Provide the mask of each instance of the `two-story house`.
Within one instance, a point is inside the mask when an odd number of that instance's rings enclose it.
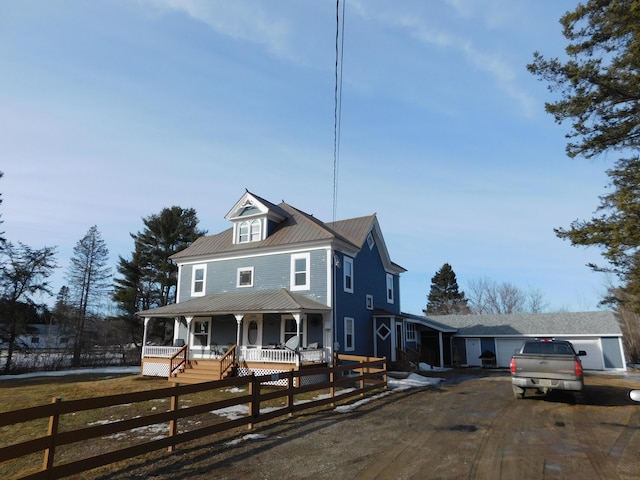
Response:
[[[246,191],[225,217],[232,225],[221,233],[201,237],[190,246],[170,257],[178,266],[177,303],[139,313],[145,324],[145,346],[143,350],[143,374],[169,376],[172,366],[165,360],[185,344],[189,362],[203,365],[208,361],[215,362],[231,355],[239,375],[250,371],[265,374],[299,368],[307,364],[331,363],[334,352],[391,357],[403,334],[397,330],[400,320],[399,276],[405,270],[390,259],[376,215],[326,223],[284,202],[277,205]],[[149,322],[158,317],[175,318],[174,347],[146,346],[146,328]]]

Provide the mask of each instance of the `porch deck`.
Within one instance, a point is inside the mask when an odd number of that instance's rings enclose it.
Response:
[[[241,376],[253,373],[260,375],[296,370],[305,366],[329,363],[330,352],[323,348],[309,348],[295,351],[284,348],[262,347],[238,347],[234,345],[223,354],[216,354],[208,352],[204,356],[196,350],[189,350],[186,345],[181,347],[161,346],[145,346],[143,350],[142,363],[142,374],[146,376],[163,376],[175,382],[179,377],[183,383],[194,383],[201,381],[219,380],[233,374]]]

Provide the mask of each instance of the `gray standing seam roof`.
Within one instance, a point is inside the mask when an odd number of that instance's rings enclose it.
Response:
[[[185,249],[172,255],[171,259],[176,260],[201,256],[228,253],[316,241],[337,239],[352,245],[356,248],[361,248],[375,220],[375,215],[371,215],[327,224],[283,202],[277,207],[288,216],[282,223],[278,224],[268,237],[262,241],[237,244],[233,244],[233,227],[217,234],[200,237],[191,245]]]
[[[291,313],[302,311],[326,311],[331,310],[328,306],[305,295],[289,291],[285,289],[263,290],[252,292],[233,292],[212,294],[177,303],[135,313],[141,317],[160,317],[193,316],[270,312]]]
[[[609,311],[595,311],[593,312],[572,312],[529,314],[473,315],[454,315],[428,316],[427,318],[457,329],[457,336],[541,336],[564,336],[568,335],[621,336],[622,334],[619,324],[614,313]]]

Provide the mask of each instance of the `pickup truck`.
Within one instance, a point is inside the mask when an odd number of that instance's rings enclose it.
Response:
[[[546,393],[551,390],[564,390],[573,392],[577,402],[582,402],[584,388],[582,364],[579,357],[587,354],[582,350],[576,353],[571,342],[551,339],[524,341],[522,345],[514,354],[510,362],[510,367],[514,397],[518,399],[524,398],[527,389],[534,389],[541,393]]]

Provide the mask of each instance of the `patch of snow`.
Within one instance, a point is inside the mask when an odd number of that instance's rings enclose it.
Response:
[[[244,441],[257,440],[261,440],[267,438],[267,436],[262,434],[247,434],[240,438],[232,440],[226,443],[225,445],[230,446],[234,446]]]
[[[445,380],[441,378],[427,377],[415,373],[411,373],[405,379],[399,379],[388,377],[387,384],[390,389],[405,390],[411,388],[416,388],[430,386],[435,386],[440,384]]]

